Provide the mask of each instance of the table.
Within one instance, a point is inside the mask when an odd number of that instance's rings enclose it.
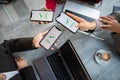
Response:
[[[92,78],[94,80],[119,80],[120,78],[119,73],[120,75],[120,70],[119,72],[120,66],[119,68],[120,64],[120,58],[115,49],[113,49],[115,48],[110,46],[113,45],[113,42],[111,37],[109,33],[110,32],[98,32],[94,33],[95,35],[99,37],[104,38],[104,40],[98,39],[94,37],[91,37],[89,33],[89,35],[84,34],[83,32],[79,32],[79,31],[75,34],[72,33],[57,23],[56,22],[54,18],[54,22],[50,23],[46,25],[41,24],[43,25],[42,26],[46,29],[43,30],[47,30],[54,25],[58,26],[62,31],[63,29],[63,33],[61,37],[59,38],[60,42],[58,42],[58,48],[66,41],[69,39],[70,39],[74,46],[82,61],[88,72]],[[94,58],[94,55],[97,50],[100,50],[98,49],[103,49],[111,51],[112,59],[111,57],[111,62],[109,64],[105,65],[100,65],[97,63],[96,62]],[[29,54],[25,55],[25,58],[26,56],[28,62],[31,64],[32,64],[31,60],[32,61],[37,58],[42,57],[49,54],[49,51],[47,51],[43,48],[42,48],[40,49],[39,49],[31,51],[26,52],[24,52]],[[60,14],[64,5],[59,5],[61,6],[57,6],[56,11],[54,17],[55,15],[55,19],[59,14],[59,12]],[[99,7],[98,9],[102,11],[103,8]],[[102,14],[103,16],[105,12],[104,12]],[[109,11],[111,10],[107,11],[106,12],[111,12]],[[104,2],[103,3],[104,5]],[[37,76],[37,73],[36,74]]]
[[[82,61],[88,72],[92,78],[94,80],[119,80],[120,78],[119,73],[120,75],[119,69],[120,69],[119,65],[120,67],[120,58],[118,54],[114,53],[116,51],[110,50],[110,47],[104,42],[106,41],[102,41],[87,35],[85,35],[81,33],[77,33],[70,38],[70,39],[72,42],[78,54]],[[111,51],[111,55],[112,57],[109,63],[105,65],[101,65],[96,62],[95,57],[94,57],[97,50],[99,50],[100,49],[104,49],[110,51]]]
[[[60,38],[61,44],[63,41],[63,43],[68,39],[70,39],[72,42],[77,52],[88,72],[92,78],[94,80],[120,80],[120,70],[119,72],[120,68],[120,57],[117,53],[116,49],[114,47],[114,43],[112,38],[110,34],[110,32],[106,31],[96,32],[93,34],[99,37],[101,38],[99,39],[91,36],[91,34],[84,34],[84,32],[79,31],[75,34],[70,33],[70,32],[65,29],[61,28],[64,30],[65,30],[63,34]],[[111,55],[112,57],[109,63],[105,65],[102,65],[98,64],[95,60],[95,56],[94,58],[96,51],[101,50],[99,49],[103,49],[111,52]],[[103,38],[104,40],[100,39]],[[103,16],[103,13],[102,14]]]

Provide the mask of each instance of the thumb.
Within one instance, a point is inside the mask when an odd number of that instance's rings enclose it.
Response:
[[[43,32],[42,33],[43,37],[44,36],[48,33],[48,29],[47,31]]]
[[[45,11],[52,11],[52,9],[48,9],[46,5],[45,8],[44,6]]]

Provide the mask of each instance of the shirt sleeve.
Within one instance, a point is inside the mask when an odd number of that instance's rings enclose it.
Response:
[[[24,51],[34,49],[33,45],[32,47],[32,42],[33,38],[18,38],[18,39],[4,40],[4,41],[0,46],[1,46],[5,49],[7,50],[5,51],[15,52]]]
[[[22,69],[19,70],[19,72],[21,76],[22,80],[37,80],[35,74],[34,75],[34,71],[32,67],[33,66],[29,66],[27,67],[26,67]]]

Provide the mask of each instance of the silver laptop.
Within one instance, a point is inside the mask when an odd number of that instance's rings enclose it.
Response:
[[[86,6],[85,5],[81,5],[80,3],[70,1],[66,1],[65,5],[63,9],[63,12],[65,12],[65,10],[68,10],[76,13],[84,16],[85,18],[85,16],[93,19],[96,20],[98,19],[100,15],[100,11]],[[81,16],[80,15],[80,17],[81,17]]]
[[[42,80],[91,80],[91,78],[80,58],[72,45],[72,44],[69,39],[61,48],[51,55],[44,57],[38,59],[34,61],[34,64],[37,71],[41,79]]]

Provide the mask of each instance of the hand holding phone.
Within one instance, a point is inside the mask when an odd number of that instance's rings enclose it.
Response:
[[[56,20],[58,22],[68,29],[69,30],[74,33],[77,32],[78,28],[78,27],[75,26],[78,25],[78,22],[73,19],[65,14],[66,13],[61,13],[60,16],[57,17]]]
[[[44,47],[44,48],[48,50],[49,49],[50,49],[55,42],[60,36],[62,33],[62,31],[58,28],[55,26],[53,26],[48,32],[44,38],[40,41],[40,45]]]
[[[45,21],[49,22],[53,21],[53,16],[54,12],[52,11],[44,11],[32,10],[31,13],[30,20],[35,21]]]

